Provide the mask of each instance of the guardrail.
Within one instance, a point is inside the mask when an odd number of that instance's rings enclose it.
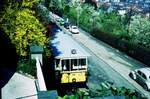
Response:
[[[36,61],[37,75],[37,90],[40,91],[47,91],[47,88],[46,87],[44,78],[41,66],[42,66],[42,65],[39,59],[37,58],[36,57]]]

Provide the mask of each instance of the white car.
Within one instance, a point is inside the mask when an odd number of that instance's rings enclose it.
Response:
[[[78,34],[79,32],[78,27],[76,26],[71,26],[69,30],[71,30],[69,31],[75,34]]]
[[[129,76],[140,84],[145,90],[150,91],[150,68],[147,67],[145,68],[136,69],[136,70],[130,72]]]

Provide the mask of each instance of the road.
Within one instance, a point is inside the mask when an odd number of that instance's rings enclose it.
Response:
[[[120,86],[125,86],[126,88],[135,89],[137,90],[150,99],[150,92],[145,91],[142,87],[129,77],[129,75],[128,75],[130,71],[135,69],[138,68],[145,67],[147,66],[130,57],[116,49],[110,46],[99,40],[98,40],[82,30],[81,29],[79,34],[71,34],[68,30],[64,29],[64,27],[59,25],[60,24],[56,22],[59,26],[64,32],[66,32],[82,46],[86,50],[91,54],[91,56],[89,60],[89,65],[90,69],[89,69],[91,73],[91,77],[89,82],[96,87],[96,83],[97,85],[102,81],[103,81],[107,80],[113,82],[115,86],[122,87]]]
[[[149,98],[150,98],[150,93],[144,90],[141,86],[131,79],[128,75],[131,70],[136,68],[145,67],[145,65],[135,60],[123,53],[118,51],[118,50],[113,48],[106,44],[96,39],[89,35],[84,33],[85,32],[81,30],[82,32],[80,34],[76,35],[72,35],[73,38],[80,43],[85,46],[87,51],[87,49],[91,50],[89,52],[92,56],[89,62],[90,62],[93,67],[91,68],[95,67],[95,70],[93,68],[93,72],[96,73],[96,71],[99,72],[100,72],[100,70],[104,72],[103,74],[107,75],[108,77],[109,78],[113,81],[116,86],[124,86],[131,89],[136,89],[142,93]]]
[[[131,89],[135,89],[139,91],[150,99],[150,92],[145,91],[142,87],[129,77],[128,75],[131,70],[136,68],[145,67],[145,65],[135,60],[123,53],[118,51],[119,50],[115,49],[99,40],[96,39],[87,33],[81,30],[79,34],[72,34],[62,26],[61,27],[57,21],[56,23],[63,31],[67,33],[84,47],[91,55],[90,59],[89,60],[89,70],[91,74],[88,85],[89,84],[98,85],[100,82],[104,80],[108,80],[112,82],[117,86],[124,86]],[[50,14],[51,18],[53,18],[57,17],[58,19],[58,16],[51,13]],[[54,20],[56,19],[52,19]]]

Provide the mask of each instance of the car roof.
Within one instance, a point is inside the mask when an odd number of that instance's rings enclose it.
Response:
[[[76,26],[71,26],[74,27],[78,27]]]
[[[147,75],[145,76],[150,76],[150,68],[146,67],[147,68],[141,68],[137,70],[139,70],[145,74]]]

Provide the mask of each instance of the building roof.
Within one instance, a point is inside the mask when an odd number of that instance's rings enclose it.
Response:
[[[37,92],[35,84],[35,79],[33,79],[18,73],[14,73],[14,74],[7,84],[2,88],[2,99],[38,99],[37,96]]]
[[[55,58],[71,58],[82,57],[86,57],[90,56],[76,41],[67,34],[66,34],[61,31],[56,33],[55,33],[51,42],[51,46],[52,50],[53,53]]]

